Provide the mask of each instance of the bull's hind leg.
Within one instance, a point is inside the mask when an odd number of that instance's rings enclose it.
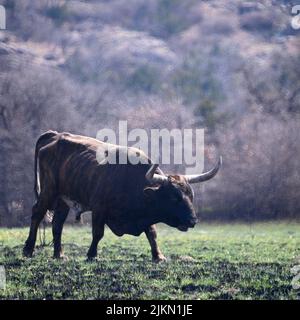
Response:
[[[52,230],[54,246],[54,258],[63,258],[63,256],[61,244],[61,239],[63,227],[63,225],[66,219],[69,212],[69,207],[63,200],[59,199],[58,198],[57,204],[54,211],[54,215],[52,225]]]
[[[155,225],[151,225],[148,229],[145,230],[145,233],[150,244],[151,248],[152,258],[153,262],[160,263],[158,262],[166,261],[166,259],[160,250],[156,240],[157,238],[157,234]]]
[[[27,257],[31,257],[33,253],[36,241],[37,231],[40,223],[44,217],[49,207],[49,203],[48,199],[42,196],[40,196],[38,200],[32,209],[31,225],[30,228],[29,235],[25,243],[25,245],[23,251],[23,255]]]
[[[102,238],[104,234],[104,224],[103,219],[101,214],[94,212],[92,214],[92,233],[93,239],[92,237],[92,242],[88,251],[87,255],[87,259],[90,260],[91,260],[97,256],[97,247],[99,242]]]

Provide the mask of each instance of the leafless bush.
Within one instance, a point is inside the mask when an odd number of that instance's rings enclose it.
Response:
[[[20,1],[14,0],[1,0],[0,4],[4,4],[7,14],[7,21],[8,29],[14,31],[19,36],[24,39],[31,39],[39,41],[48,41],[55,37],[58,33],[52,20],[52,19],[45,14],[47,8],[51,5],[55,5],[58,1],[38,0],[40,1],[24,0]]]
[[[272,218],[299,218],[300,202],[300,168],[299,164],[300,150],[299,141],[300,123],[298,117],[281,120],[272,116],[257,114],[251,114],[234,123],[231,127],[219,132],[219,148],[224,157],[224,164],[220,176],[208,184],[205,193],[206,202],[204,206],[204,214],[205,218],[234,219],[256,220]]]
[[[272,17],[270,13],[262,12],[253,12],[246,14],[242,15],[240,19],[240,23],[242,28],[248,31],[269,31],[273,29],[274,25],[274,23]]]
[[[71,130],[76,124],[78,119],[70,101],[72,92],[66,80],[59,72],[51,71],[38,67],[21,65],[15,70],[6,73],[2,73],[0,79],[0,94],[1,98],[0,109],[0,192],[1,196],[0,201],[0,223],[10,225],[20,225],[30,217],[33,200],[33,194],[32,190],[33,182],[33,160],[34,148],[37,137],[43,132],[49,129],[60,130]]]
[[[235,25],[230,18],[222,17],[216,17],[213,19],[207,19],[201,26],[201,30],[205,35],[210,34],[216,34],[222,36],[228,36],[234,32],[236,26]]]
[[[251,97],[251,101],[257,108],[262,110],[267,113],[284,117],[288,114],[293,113],[300,114],[300,93],[299,89],[300,81],[300,60],[299,51],[300,45],[299,42],[295,49],[296,53],[276,52],[270,57],[269,63],[261,65],[254,61],[250,62],[243,66],[244,86],[249,92]]]

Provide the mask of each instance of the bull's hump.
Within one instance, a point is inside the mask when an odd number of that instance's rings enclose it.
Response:
[[[62,139],[74,144],[82,145],[87,146],[96,147],[96,148],[104,144],[105,143],[101,141],[91,137],[84,136],[71,134],[69,133],[62,133],[61,136]]]
[[[145,152],[140,149],[134,147],[130,147],[119,145],[109,143],[98,140],[94,138],[85,136],[72,134],[71,133],[63,132],[65,133],[61,133],[61,138],[59,139],[67,141],[72,144],[79,146],[83,146],[86,148],[91,149],[95,151],[97,151],[98,148],[103,149],[109,149],[111,153],[112,152],[126,153],[130,156],[139,158],[142,163],[150,163],[150,161],[148,157],[145,153]]]

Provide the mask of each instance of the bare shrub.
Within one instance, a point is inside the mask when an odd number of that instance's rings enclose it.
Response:
[[[0,74],[0,95],[1,99],[0,108],[0,189],[1,196],[0,201],[0,223],[6,225],[21,225],[30,218],[33,201],[33,160],[34,148],[37,137],[43,132],[50,129],[61,131],[70,130],[76,126],[77,117],[70,100],[72,92],[65,78],[59,72],[51,71],[38,67],[21,65],[15,71]]]
[[[270,31],[274,28],[274,23],[272,17],[269,13],[261,12],[250,12],[252,13],[245,14],[241,16],[240,20],[240,24],[242,28],[248,31]]]
[[[219,148],[224,158],[224,165],[219,177],[208,184],[205,191],[205,200],[206,198],[204,217],[209,218],[217,217],[221,219],[240,219],[255,220],[275,218],[299,218],[300,200],[300,168],[298,160],[300,156],[299,136],[300,128],[299,118],[289,118],[283,120],[270,116],[258,114],[250,114],[223,131],[219,132]]]

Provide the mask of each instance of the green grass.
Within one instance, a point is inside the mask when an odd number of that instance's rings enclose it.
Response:
[[[69,257],[69,261],[59,261],[52,259],[52,247],[38,247],[32,259],[23,258],[21,253],[23,243],[26,238],[28,229],[0,229],[0,265],[4,265],[6,270],[7,284],[5,291],[0,289],[0,299],[298,299],[300,292],[292,288],[291,283],[293,276],[291,268],[300,263],[300,225],[284,223],[263,223],[250,226],[239,224],[214,225],[204,224],[186,233],[181,233],[175,229],[160,225],[158,229],[160,247],[169,261],[158,265],[151,262],[150,249],[145,236],[136,237],[126,236],[119,238],[106,229],[104,238],[99,245],[98,259],[94,262],[85,262],[85,257],[91,238],[91,230],[87,227],[66,227],[63,234],[64,252]],[[47,241],[51,240],[51,231],[47,228]]]

